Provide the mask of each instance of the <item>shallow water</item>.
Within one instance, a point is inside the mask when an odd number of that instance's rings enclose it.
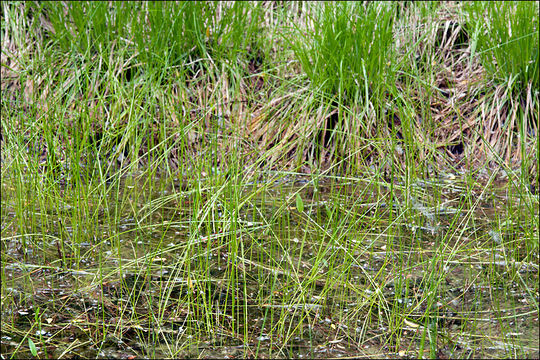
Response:
[[[461,182],[419,181],[409,185],[396,182],[394,188],[347,179],[321,180],[315,188],[307,177],[234,186],[220,178],[207,182],[180,183],[168,179],[126,178],[99,188],[68,187],[45,193],[30,181],[18,183],[5,175],[2,179],[2,354],[29,357],[28,337],[33,338],[41,354],[56,357],[241,357],[416,357],[420,348],[429,357],[538,357],[538,226],[529,222],[523,200],[509,198],[507,189],[495,187],[478,191]],[[298,211],[295,193],[300,193],[304,212]]]

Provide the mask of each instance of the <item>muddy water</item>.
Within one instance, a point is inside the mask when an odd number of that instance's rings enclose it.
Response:
[[[238,190],[218,180],[212,183],[184,183],[164,180],[126,179],[95,192],[68,187],[45,196],[27,183],[23,193],[6,176],[2,180],[2,355],[18,357],[30,357],[29,337],[37,346],[40,356],[119,357],[351,357],[416,357],[421,348],[425,357],[538,357],[538,226],[525,221],[529,211],[504,190],[471,191],[464,197],[464,184],[420,181],[408,186],[397,184],[393,189],[347,180],[322,181],[316,188],[306,179],[285,179],[271,184],[255,183]],[[305,211],[299,212],[295,192],[299,193]],[[501,213],[515,215],[501,222]]]

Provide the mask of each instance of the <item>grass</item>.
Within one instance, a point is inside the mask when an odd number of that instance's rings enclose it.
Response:
[[[3,357],[303,357],[538,357],[538,222],[538,145],[538,73],[531,64],[539,61],[537,3],[474,4],[304,3],[34,3],[4,2],[2,6],[1,201],[1,352]],[[511,21],[496,17],[514,11]],[[514,55],[515,45],[527,50]]]
[[[530,82],[533,88],[538,88],[538,68],[540,64],[538,56],[538,4],[534,2],[525,2],[521,3],[513,2],[493,4],[479,3],[467,5],[468,25],[473,36],[474,51],[480,54],[483,67],[495,78],[511,84],[515,81],[518,93],[525,93]]]
[[[328,3],[315,9],[314,14],[306,17],[306,23],[296,27],[296,36],[285,35],[288,39],[296,57],[300,62],[314,89],[318,89],[326,98],[326,101],[335,101],[339,103],[349,103],[366,102],[375,94],[381,94],[393,79],[392,67],[393,19],[395,4],[375,3],[368,4],[354,3],[342,3],[332,4]]]

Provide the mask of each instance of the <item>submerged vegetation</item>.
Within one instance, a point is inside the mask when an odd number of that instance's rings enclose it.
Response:
[[[314,3],[299,2],[3,2],[1,6],[1,358],[56,357],[459,357],[539,357],[539,196],[539,37],[538,2],[400,2]]]

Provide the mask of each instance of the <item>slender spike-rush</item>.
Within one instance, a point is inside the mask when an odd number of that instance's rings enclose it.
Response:
[[[305,357],[520,358],[538,357],[539,228],[538,168],[538,108],[538,2],[2,2],[0,137],[1,358],[124,357],[164,358],[207,357],[297,358]]]

